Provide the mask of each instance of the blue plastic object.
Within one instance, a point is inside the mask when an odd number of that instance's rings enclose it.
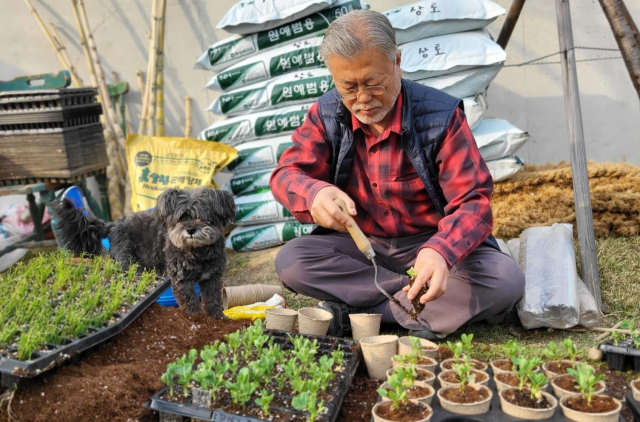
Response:
[[[172,286],[163,292],[156,302],[162,306],[169,307],[178,307],[178,305],[172,290]],[[196,282],[195,287],[198,297],[200,297],[200,291],[199,286]]]
[[[81,209],[85,216],[89,216],[89,214],[84,207],[84,203],[82,190],[76,186],[71,186],[62,193],[62,199],[66,198],[71,200],[73,204],[76,208]]]

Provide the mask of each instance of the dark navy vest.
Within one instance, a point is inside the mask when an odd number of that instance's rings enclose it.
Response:
[[[436,164],[436,157],[451,121],[457,108],[463,109],[462,101],[440,91],[402,78],[402,92],[403,98],[401,142],[404,150],[415,168],[438,212],[444,216],[447,202],[444,196],[438,180],[438,168]],[[335,87],[318,99],[318,109],[320,118],[331,146],[331,172],[329,180],[341,190],[345,190],[349,181],[355,152],[355,145],[350,112],[344,105]],[[498,244],[491,234],[483,243],[499,249]],[[327,232],[321,228],[315,232]]]

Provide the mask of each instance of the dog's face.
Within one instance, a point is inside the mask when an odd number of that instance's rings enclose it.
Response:
[[[232,195],[224,191],[208,188],[197,188],[192,190],[186,190],[170,189],[161,194],[157,202],[156,212],[160,219],[167,224],[167,236],[174,246],[180,249],[195,248],[211,245],[224,236],[224,227],[232,221],[235,215],[235,205]]]

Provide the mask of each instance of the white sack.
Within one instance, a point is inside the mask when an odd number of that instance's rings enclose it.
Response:
[[[284,44],[305,39],[319,34],[325,31],[331,22],[349,11],[357,9],[369,9],[369,5],[361,0],[341,0],[329,8],[298,19],[275,28],[243,36],[235,35],[217,42],[212,45],[203,53],[194,66],[197,69],[203,69],[218,72],[248,57],[280,46]]]
[[[314,102],[327,91],[335,87],[331,75],[327,69],[309,69],[309,70],[288,74],[256,84],[220,95],[208,108],[213,114],[232,116],[270,109],[280,108],[297,104],[305,104]]]
[[[424,0],[402,6],[384,12],[396,31],[396,39],[398,44],[404,44],[408,42],[424,38],[484,28],[499,16],[504,14],[505,10],[495,2],[488,0]]]
[[[505,240],[500,239],[496,239],[498,245],[500,249],[500,251],[510,256],[511,256],[511,253],[508,247],[506,242],[503,241]]]
[[[247,225],[288,221],[294,219],[291,213],[278,202],[275,199],[271,191],[256,193],[238,196],[234,199],[236,207],[236,211],[234,223],[238,225]]]
[[[483,116],[486,111],[488,106],[486,98],[483,94],[479,94],[474,97],[469,97],[463,98],[464,110],[467,120],[467,122],[470,128],[473,129],[479,124]]]
[[[238,153],[237,158],[228,165],[225,170],[239,174],[243,174],[257,170],[267,169],[276,167],[281,156],[285,150],[292,146],[291,136],[281,136],[273,138],[264,139],[248,142],[235,146]]]
[[[274,169],[266,169],[254,171],[242,174],[233,175],[228,182],[224,185],[222,189],[235,195],[245,195],[251,193],[263,191],[270,189],[269,181]]]
[[[483,119],[473,130],[474,137],[481,154],[485,160],[492,160],[515,154],[529,138],[529,134],[514,126],[506,120],[498,119]]]
[[[401,46],[402,52],[401,68],[403,77],[412,80],[419,80],[462,71],[480,66],[489,66],[504,62],[506,58],[506,53],[500,46],[491,39],[486,31],[481,30],[438,36],[414,41]]]
[[[213,77],[205,86],[209,89],[226,92],[254,84],[289,73],[311,68],[325,67],[318,50],[322,41],[322,35],[294,42],[247,58],[231,66]]]
[[[518,156],[513,156],[511,157],[505,157],[485,162],[492,176],[494,182],[504,181],[524,169],[524,163]]]
[[[216,29],[222,29],[228,32],[238,34],[249,34],[274,28],[315,12],[328,8],[334,2],[332,0],[244,0],[235,4],[231,8],[217,25]]]
[[[273,247],[281,245],[294,238],[309,235],[317,225],[311,224],[301,224],[295,220],[291,222],[264,224],[249,226],[241,226],[234,229],[229,235],[226,241],[226,248],[237,252],[241,252],[257,250]]]
[[[527,229],[520,235],[520,255],[519,264],[525,275],[526,282],[524,296],[517,306],[518,313],[523,326],[528,329],[543,327],[565,329],[578,325],[580,314],[580,307],[572,227],[570,224],[554,224],[550,227],[535,227]]]
[[[307,104],[266,111],[258,113],[239,116],[230,118],[216,122],[211,125],[199,134],[199,139],[213,141],[221,142],[234,147],[242,143],[260,138],[268,138],[290,133],[302,125],[310,105]]]
[[[482,66],[471,69],[436,77],[418,80],[415,82],[438,89],[454,97],[461,98],[472,96],[484,92],[502,68],[503,64],[499,64],[491,66]]]

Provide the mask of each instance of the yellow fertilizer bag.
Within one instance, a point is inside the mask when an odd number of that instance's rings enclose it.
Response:
[[[134,212],[150,209],[155,206],[157,197],[166,190],[171,188],[186,189],[195,188],[200,186],[209,187],[216,187],[213,181],[213,176],[237,157],[237,152],[233,147],[220,143],[186,138],[160,137],[155,137],[136,134],[132,134],[127,137],[126,153],[132,191],[131,205]]]

